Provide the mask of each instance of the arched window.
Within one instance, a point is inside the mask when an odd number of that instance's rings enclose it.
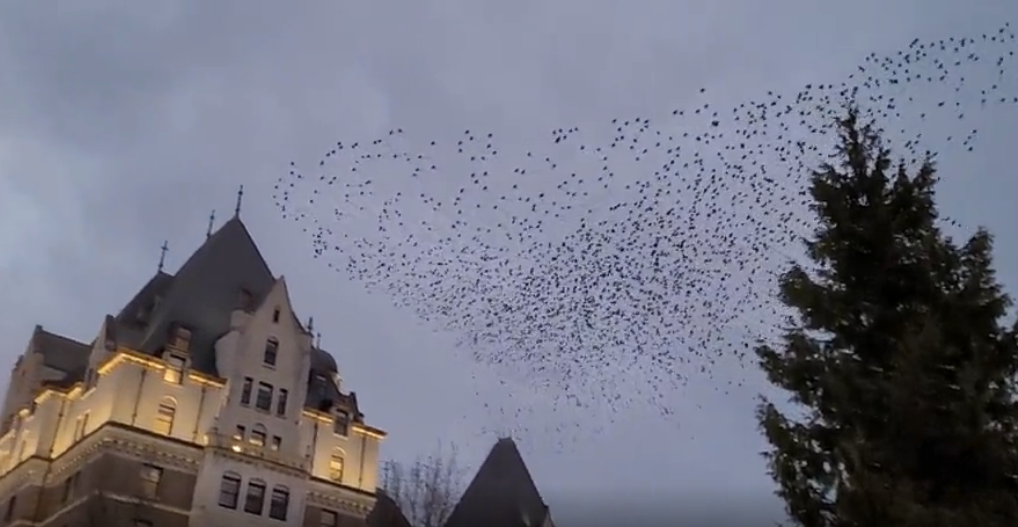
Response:
[[[247,486],[247,493],[245,499],[244,511],[253,514],[261,514],[263,509],[266,487],[265,482],[259,479],[251,479]]]
[[[252,429],[250,435],[250,443],[260,447],[264,447],[266,443],[267,435],[267,431],[265,427],[260,424],[256,424]]]
[[[176,408],[176,401],[170,397],[166,397],[161,400],[156,413],[153,430],[157,433],[167,435],[171,434],[175,418]]]
[[[269,517],[278,520],[286,520],[288,511],[290,494],[289,489],[283,486],[275,486],[272,491],[270,502]]]
[[[269,338],[266,342],[263,357],[263,364],[269,366],[275,366],[276,364],[278,354],[279,344],[278,340],[274,338]]]
[[[344,452],[340,449],[335,449],[330,458],[328,476],[330,480],[338,483],[342,481],[344,469],[345,459]]]
[[[219,505],[226,508],[232,509],[236,509],[238,505],[241,482],[241,476],[234,472],[227,472],[222,476],[219,495]]]

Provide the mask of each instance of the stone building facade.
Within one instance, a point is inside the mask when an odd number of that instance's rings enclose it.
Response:
[[[0,418],[0,526],[74,527],[295,526],[333,527],[363,525],[375,505],[380,443],[386,434],[366,423],[355,393],[344,391],[335,359],[316,345],[312,322],[302,323],[292,307],[284,278],[273,276],[240,218],[235,216],[209,237],[175,274],[158,271],[117,314],[103,317],[95,340],[80,343],[37,327],[12,371]]]

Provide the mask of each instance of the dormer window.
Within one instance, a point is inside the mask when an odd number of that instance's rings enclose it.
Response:
[[[267,339],[263,355],[263,365],[274,367],[277,361],[279,342],[274,338]]]
[[[189,350],[191,338],[191,331],[183,327],[178,327],[175,328],[170,345],[177,350],[183,352],[188,352]]]
[[[273,312],[272,318],[272,322],[275,323],[279,323],[280,318],[281,314],[281,310],[279,308],[275,308]]]
[[[183,384],[183,374],[187,360],[178,355],[170,354],[166,358],[166,368],[164,371],[164,380],[169,383],[174,384]]]
[[[343,436],[347,436],[349,431],[349,414],[345,411],[341,410],[337,411],[334,423],[334,433]]]

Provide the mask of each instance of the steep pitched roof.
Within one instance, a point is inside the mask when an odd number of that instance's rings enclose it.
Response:
[[[191,330],[191,358],[193,366],[198,370],[217,375],[214,348],[215,341],[229,331],[231,314],[240,304],[242,291],[247,291],[252,302],[267,294],[275,280],[265,261],[246,228],[238,217],[233,217],[206,240],[172,277],[156,275],[118,316],[118,340],[137,350],[154,354],[159,352],[167,342],[173,324],[182,324]],[[137,303],[144,310],[149,310],[142,319],[134,318],[139,311],[128,309]]]
[[[225,223],[196,250],[174,275],[160,271],[127,303],[117,316],[112,333],[118,343],[142,352],[157,354],[164,348],[176,323],[191,329],[190,354],[193,368],[219,377],[214,348],[215,342],[230,330],[231,317],[234,310],[240,308],[250,311],[259,306],[277,281],[243,222],[236,216]],[[332,382],[318,382],[319,377],[328,378],[337,371],[336,362],[328,352],[315,347],[312,351],[306,406],[314,408],[340,406],[346,408],[359,418],[355,396],[340,393]],[[242,290],[249,294],[248,298],[242,298]]]
[[[447,521],[444,527],[541,527],[547,514],[547,509],[515,443],[510,437],[497,440]]]
[[[366,518],[366,523],[368,527],[413,527],[403,513],[396,502],[381,489],[376,489],[376,501],[375,505]]]

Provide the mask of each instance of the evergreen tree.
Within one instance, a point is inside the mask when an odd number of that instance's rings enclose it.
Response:
[[[1018,359],[1015,326],[1002,326],[1010,301],[996,281],[992,265],[991,236],[982,229],[960,246],[940,232],[934,196],[935,168],[929,159],[911,176],[903,162],[895,166],[874,125],[862,122],[857,107],[849,106],[847,116],[837,122],[839,137],[834,164],[825,164],[812,174],[810,189],[819,226],[805,244],[812,268],[794,265],[780,280],[780,300],[798,314],[789,319],[779,348],[762,345],[755,351],[770,382],[790,394],[792,417],[765,399],[758,409],[759,424],[773,448],[765,454],[790,518],[800,526],[919,527],[1018,526],[1018,414],[1014,400]]]

